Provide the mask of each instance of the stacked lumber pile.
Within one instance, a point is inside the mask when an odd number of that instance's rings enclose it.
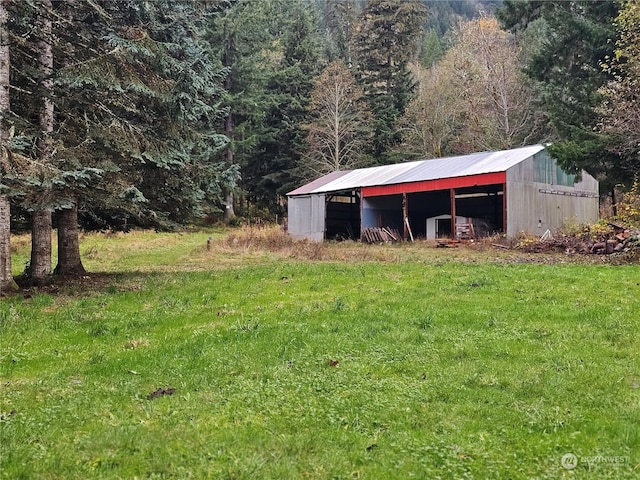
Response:
[[[402,241],[402,236],[397,230],[389,227],[371,227],[362,229],[361,238],[363,242],[370,244],[377,243],[394,243]]]
[[[439,248],[456,248],[462,243],[461,240],[457,240],[442,238],[444,239],[439,239],[438,238],[436,247]]]

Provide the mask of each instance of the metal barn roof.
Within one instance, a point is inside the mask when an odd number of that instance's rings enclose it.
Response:
[[[545,148],[542,144],[514,149],[492,152],[485,152],[453,157],[417,161],[331,173],[288,193],[291,196],[316,193],[324,193],[344,191],[365,187],[389,185],[483,174],[505,171],[541,151]]]
[[[349,171],[335,171],[321,177],[288,193],[287,195],[298,195],[307,194],[318,191],[324,186],[329,183],[351,172]]]

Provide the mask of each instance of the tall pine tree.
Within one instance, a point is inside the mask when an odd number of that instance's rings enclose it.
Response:
[[[54,62],[52,75],[44,78],[53,80],[54,119],[55,125],[50,136],[54,154],[49,162],[32,162],[29,167],[15,172],[10,180],[12,191],[26,209],[42,205],[42,192],[47,192],[48,206],[59,211],[59,241],[61,250],[56,274],[83,272],[79,256],[77,211],[91,212],[95,221],[111,227],[114,215],[140,224],[164,228],[203,214],[205,207],[219,202],[223,186],[234,184],[238,169],[228,169],[221,160],[220,152],[227,139],[216,130],[224,111],[221,105],[224,70],[202,39],[204,21],[211,12],[210,5],[190,2],[114,2],[98,4],[93,2],[70,1],[55,3],[52,41]],[[14,123],[17,133],[9,145],[15,157],[36,159],[38,150],[31,148],[41,129],[37,121],[41,95],[29,91],[29,85],[38,83],[38,65],[30,60],[38,57],[29,54],[35,45],[28,26],[36,14],[35,3],[15,3],[14,35],[23,39],[20,45],[24,52],[15,68],[16,92],[21,96]]]
[[[50,0],[40,0],[38,7],[36,19],[37,33],[36,49],[37,63],[37,82],[39,107],[38,120],[40,131],[37,139],[36,156],[38,162],[46,168],[53,163],[53,144],[51,136],[54,126],[53,80],[54,63],[53,44],[54,40],[53,23],[53,6]],[[46,282],[51,273],[52,253],[52,215],[51,194],[44,194],[34,206],[32,216],[31,239],[31,256],[29,266],[25,273],[33,284],[40,284]],[[46,193],[53,186],[45,186]]]
[[[78,188],[73,193],[81,210],[93,212],[95,222],[112,226],[113,217],[120,217],[122,222],[130,222],[162,229],[205,214],[208,205],[212,207],[219,202],[222,184],[234,184],[236,173],[225,168],[219,154],[227,139],[216,131],[223,112],[221,105],[223,69],[202,40],[204,21],[211,12],[203,5],[185,1],[178,2],[103,3],[104,9],[74,10],[79,34],[101,29],[92,49],[80,50],[71,36],[66,44],[73,53],[56,78],[60,89],[68,92],[60,101],[68,148],[63,152],[70,163],[89,164],[102,171],[104,180],[90,189]]]
[[[617,176],[622,179],[627,188],[631,188],[634,182],[640,178],[640,114],[638,106],[640,105],[640,3],[633,1],[625,1],[616,22],[616,27],[621,35],[613,54],[605,66],[615,77],[600,90],[603,96],[603,102],[597,110],[602,119],[601,131],[606,134],[609,140],[607,148],[620,158],[616,165]]]
[[[320,68],[320,40],[317,29],[318,13],[311,4],[288,0],[281,3],[280,21],[272,27],[282,33],[278,39],[278,60],[267,82],[265,93],[268,99],[268,105],[262,131],[257,146],[255,155],[243,165],[243,186],[250,201],[262,209],[281,216],[285,213],[284,196],[286,192],[292,190],[300,181],[300,173],[297,168],[303,151],[305,134],[303,127],[308,115],[307,108],[313,84],[313,79]]]
[[[420,49],[424,23],[427,17],[427,11],[422,2],[415,0],[368,0],[359,20],[355,51],[359,76],[374,117],[374,128],[375,132],[371,152],[378,163],[391,163],[397,160],[394,156],[394,152],[401,139],[398,127],[398,123],[404,112],[414,86],[408,67],[409,61],[416,59]]]
[[[227,109],[224,119],[224,132],[230,141],[225,150],[225,159],[229,167],[246,165],[254,154],[261,132],[264,127],[265,113],[269,107],[269,100],[265,93],[267,79],[275,64],[272,54],[271,36],[268,26],[275,19],[272,1],[267,0],[231,0],[222,4],[219,15],[215,17],[209,26],[207,39],[227,71],[224,81],[225,96],[224,103]],[[235,190],[230,188],[225,190],[224,211],[224,220],[229,223],[235,216]]]
[[[10,99],[9,95],[10,81],[10,54],[7,23],[8,17],[7,0],[0,0],[0,294],[13,282],[11,256],[10,217],[10,203],[6,186],[3,182],[9,152],[6,146],[9,135],[9,125],[7,118],[10,111]]]
[[[550,121],[550,139],[553,143],[549,150],[567,172],[577,173],[584,169],[599,180],[606,191],[621,180],[615,168],[620,159],[607,149],[607,138],[598,132],[599,117],[595,108],[602,102],[599,90],[611,77],[600,65],[610,53],[616,37],[614,22],[620,5],[615,1],[577,1],[555,2],[505,0],[503,8],[499,12],[499,17],[505,26],[518,34],[526,30],[530,25],[540,29],[540,22],[546,34],[538,49],[531,56],[525,72],[537,83],[544,111]]]
[[[351,66],[353,63],[353,51],[356,34],[357,22],[360,12],[360,6],[358,0],[326,0],[324,11],[324,24],[327,30],[326,55],[330,61],[341,59],[346,65]]]

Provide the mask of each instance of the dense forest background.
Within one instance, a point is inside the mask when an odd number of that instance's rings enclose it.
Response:
[[[286,191],[329,171],[551,142],[551,151],[569,173],[585,169],[600,180],[603,193],[631,187],[639,169],[640,122],[637,113],[640,16],[637,2],[616,1],[414,0],[64,0],[0,0],[0,139],[2,143],[0,191],[0,243],[3,277],[6,281],[9,217],[13,229],[31,229],[34,252],[26,273],[37,279],[49,274],[51,228],[58,228],[59,246],[58,273],[83,271],[77,248],[77,225],[87,229],[127,229],[134,226],[168,229],[191,222],[284,217],[286,210]]]

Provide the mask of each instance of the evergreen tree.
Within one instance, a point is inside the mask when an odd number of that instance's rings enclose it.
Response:
[[[428,30],[425,36],[420,53],[420,62],[423,66],[428,68],[433,66],[441,59],[444,54],[444,50],[440,38],[434,28]]]
[[[233,185],[238,169],[228,169],[218,156],[227,139],[216,131],[223,113],[221,101],[224,70],[201,40],[203,21],[211,11],[210,5],[187,2],[113,2],[99,4],[92,2],[71,1],[55,3],[52,43],[55,61],[52,74],[54,95],[56,125],[50,137],[55,153],[49,163],[33,162],[10,177],[12,191],[26,208],[44,204],[60,212],[58,235],[61,248],[56,274],[83,272],[77,240],[77,207],[93,213],[95,220],[111,227],[115,214],[142,224],[164,228],[204,213],[204,208],[219,201],[223,185]],[[37,159],[37,151],[31,147],[40,127],[34,123],[39,106],[27,88],[38,78],[36,66],[29,63],[34,45],[27,27],[34,15],[33,3],[17,3],[13,22],[14,36],[22,36],[21,46],[25,51],[15,69],[16,91],[25,98],[16,110],[14,125],[18,133],[9,144],[13,157]]]
[[[53,81],[52,77],[54,68],[53,46],[54,38],[52,17],[53,11],[51,0],[41,0],[36,16],[37,36],[36,51],[37,57],[39,97],[39,112],[38,116],[40,131],[37,140],[36,156],[39,163],[46,166],[52,164],[53,158],[53,144],[51,136],[54,126]],[[29,266],[25,272],[33,284],[40,284],[46,282],[51,273],[52,253],[52,206],[48,200],[51,195],[43,195],[44,203],[35,202],[32,217],[31,240],[31,256]]]
[[[122,216],[124,221],[165,228],[205,214],[207,205],[213,206],[220,200],[222,184],[233,183],[235,172],[225,168],[218,155],[227,140],[216,131],[223,112],[221,106],[223,69],[200,39],[208,12],[202,5],[186,2],[128,2],[104,4],[104,10],[85,9],[83,16],[75,9],[79,34],[84,30],[96,33],[98,56],[90,50],[75,51],[57,77],[58,87],[67,93],[61,97],[61,109],[69,148],[63,151],[70,163],[91,164],[103,172],[104,181],[91,190],[81,188],[72,192],[82,208],[96,213],[94,220],[113,227],[105,216]],[[67,44],[71,50],[77,45],[71,36]],[[102,153],[97,164],[95,151]],[[98,23],[102,32],[95,32]]]
[[[222,5],[220,15],[215,17],[209,27],[207,39],[227,71],[224,81],[224,88],[226,92],[224,103],[228,109],[224,118],[224,133],[231,140],[225,151],[225,159],[230,168],[235,165],[247,165],[254,154],[264,125],[265,115],[270,105],[270,99],[265,93],[267,79],[276,64],[272,54],[270,24],[275,21],[273,6],[269,0],[232,0]],[[225,193],[224,218],[227,223],[235,217],[234,196],[234,189],[227,189]]]
[[[494,14],[497,6],[501,4],[502,0],[423,0],[429,11],[429,16],[426,21],[425,28],[427,31],[434,30],[441,39],[447,37],[451,29],[455,29],[459,23],[476,19],[480,16]],[[429,63],[424,66],[431,66]]]
[[[356,42],[356,54],[359,76],[374,117],[374,136],[371,153],[379,163],[389,163],[394,161],[393,152],[401,139],[397,126],[398,121],[404,112],[414,85],[407,67],[408,62],[417,58],[427,11],[421,2],[412,0],[408,1],[396,0],[368,0],[360,18],[358,35]]]
[[[307,108],[313,84],[313,79],[319,70],[320,62],[320,40],[317,29],[318,13],[311,5],[294,0],[282,2],[281,22],[277,30],[283,32],[278,42],[281,53],[277,65],[267,82],[265,95],[268,99],[268,106],[264,123],[255,155],[243,167],[243,186],[251,203],[279,215],[285,214],[284,194],[296,187],[301,179],[297,169],[304,146],[305,133],[302,127],[308,116]]]
[[[614,79],[601,88],[600,92],[603,96],[603,103],[596,109],[602,119],[601,131],[607,135],[608,140],[607,149],[619,157],[616,167],[617,178],[623,179],[626,187],[631,188],[633,184],[632,180],[637,180],[640,175],[640,116],[638,108],[640,104],[640,5],[633,1],[625,1],[616,22],[616,27],[620,34],[620,38],[612,55],[604,65],[613,75]]]
[[[577,173],[584,169],[599,180],[607,190],[620,179],[615,167],[620,159],[607,149],[607,138],[599,133],[597,126],[599,118],[595,110],[602,100],[599,90],[611,77],[600,65],[610,52],[612,42],[616,37],[613,23],[619,9],[617,1],[578,1],[556,2],[505,0],[503,8],[499,12],[499,16],[506,27],[519,34],[533,24],[539,30],[541,21],[546,34],[538,49],[530,57],[526,72],[535,81],[542,100],[542,108],[549,119],[551,132],[550,139],[554,142],[549,151],[569,173]]]
[[[11,257],[10,218],[10,201],[3,181],[9,153],[6,144],[9,137],[9,125],[6,118],[10,111],[10,99],[9,95],[10,79],[10,54],[7,25],[8,17],[7,0],[0,0],[0,294],[13,282]]]
[[[14,87],[11,91],[12,108],[3,119],[10,124],[11,134],[5,139],[6,157],[3,182],[9,189],[10,197],[15,201],[20,201],[32,214],[32,245],[30,262],[25,271],[31,282],[38,284],[45,282],[51,272],[51,213],[55,203],[53,190],[56,168],[53,164],[52,157],[54,146],[52,139],[54,109],[53,102],[53,10],[50,0],[36,0],[27,2],[11,2],[7,4],[9,16],[5,40],[13,45],[13,58],[10,82]]]
[[[353,50],[356,33],[357,21],[360,11],[359,2],[356,0],[326,0],[324,18],[324,23],[327,29],[327,58],[332,61],[338,58],[343,60],[347,66],[351,66],[353,62]],[[333,45],[333,49],[329,47]]]

